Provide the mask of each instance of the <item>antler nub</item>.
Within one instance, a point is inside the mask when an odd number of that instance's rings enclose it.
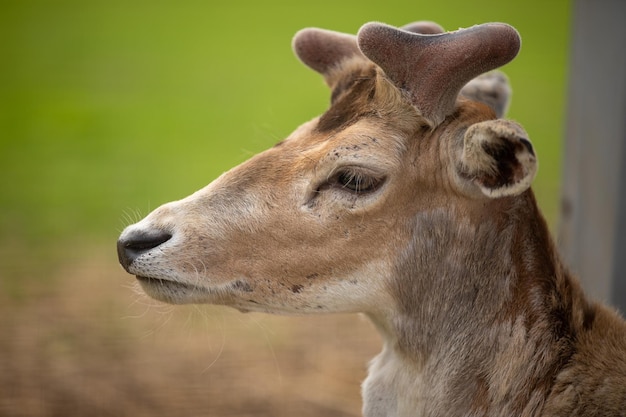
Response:
[[[404,92],[417,111],[433,126],[440,124],[447,116],[453,112],[457,96],[462,87],[473,78],[483,73],[499,67],[511,61],[518,53],[521,43],[519,35],[514,28],[506,24],[494,23],[480,25],[447,33],[425,35],[410,32],[379,23],[368,23],[361,28],[357,36],[358,45],[364,55],[381,67],[389,79]]]

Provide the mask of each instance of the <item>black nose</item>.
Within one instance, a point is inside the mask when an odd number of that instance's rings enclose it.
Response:
[[[119,239],[117,243],[117,248],[119,261],[124,268],[127,269],[137,257],[162,244],[169,240],[172,236],[171,234],[164,232],[152,232],[148,233],[144,232],[137,232],[123,239]]]

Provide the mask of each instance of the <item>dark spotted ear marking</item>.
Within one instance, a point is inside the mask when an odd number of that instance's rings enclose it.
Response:
[[[446,117],[453,112],[458,94],[465,84],[476,76],[506,64],[515,57],[519,50],[521,43],[519,35],[515,29],[508,25],[499,23],[484,24],[453,32],[427,35],[410,32],[379,23],[368,23],[361,28],[357,36],[358,45],[365,56],[380,66],[386,75],[406,96],[420,114],[433,126],[440,124]]]
[[[537,172],[537,159],[531,143],[522,127],[512,121],[497,119],[474,124],[466,132],[464,136],[464,145],[459,172],[461,178],[470,181],[480,189],[484,195],[494,198],[519,194],[528,189]]]
[[[529,140],[524,138],[520,138],[521,143],[526,147],[529,153],[533,156],[535,156],[534,150],[532,145],[530,141]]]

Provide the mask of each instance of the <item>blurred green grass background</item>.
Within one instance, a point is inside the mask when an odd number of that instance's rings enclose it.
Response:
[[[377,20],[398,26],[416,20],[434,20],[450,30],[490,21],[504,21],[518,28],[524,41],[518,58],[504,68],[515,90],[509,116],[524,125],[539,154],[540,170],[534,186],[540,203],[553,227],[557,222],[561,149],[564,121],[570,24],[570,3],[564,0],[542,1],[447,0],[437,1],[318,1],[314,2],[244,1],[216,2],[193,0],[172,1],[118,0],[3,0],[0,6],[0,302],[38,303],[43,295],[65,280],[80,279],[73,271],[105,279],[100,285],[118,286],[128,278],[117,265],[115,242],[120,230],[164,202],[183,197],[207,184],[222,172],[279,141],[301,123],[325,111],[330,96],[320,76],[302,65],[291,52],[290,41],[296,31],[310,25],[354,34],[363,23]],[[84,297],[85,287],[73,297]],[[71,282],[61,288],[74,288]]]
[[[299,28],[315,26],[353,33],[366,21],[376,20],[398,25],[417,19],[435,20],[449,29],[490,21],[502,21],[512,24],[522,33],[523,45],[519,57],[505,68],[515,91],[509,116],[524,124],[539,151],[541,170],[535,187],[550,218],[554,222],[563,118],[569,25],[569,4],[565,1],[458,1],[316,2],[312,3],[165,1],[4,1],[0,6],[0,166],[3,185],[0,195],[0,228],[3,240],[20,240],[29,245],[44,242],[55,243],[75,236],[115,240],[116,233],[127,223],[124,212],[134,218],[171,199],[182,197],[201,187],[228,168],[278,141],[302,122],[324,111],[329,95],[320,77],[300,64],[290,50],[290,39]]]

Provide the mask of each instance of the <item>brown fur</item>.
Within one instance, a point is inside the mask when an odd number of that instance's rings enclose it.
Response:
[[[139,279],[148,295],[172,303],[211,303],[228,305],[239,309],[279,313],[364,312],[376,325],[385,339],[384,351],[373,361],[363,389],[365,416],[624,416],[626,408],[626,324],[614,311],[586,300],[579,285],[562,264],[530,189],[519,187],[519,168],[534,169],[534,152],[522,129],[499,123],[493,110],[479,102],[459,99],[453,112],[433,128],[377,66],[361,55],[352,55],[335,66],[324,62],[325,79],[333,91],[332,105],[324,115],[301,126],[289,138],[232,170],[188,198],[162,206],[123,233],[118,244],[122,265]],[[353,192],[340,182],[345,171],[366,177],[377,186],[364,193]],[[462,153],[474,136],[465,134],[475,125],[492,141],[478,148],[479,155]],[[480,180],[495,169],[499,177],[493,184]],[[152,249],[145,237],[160,236]],[[491,144],[498,144],[504,151],[494,151]]]

